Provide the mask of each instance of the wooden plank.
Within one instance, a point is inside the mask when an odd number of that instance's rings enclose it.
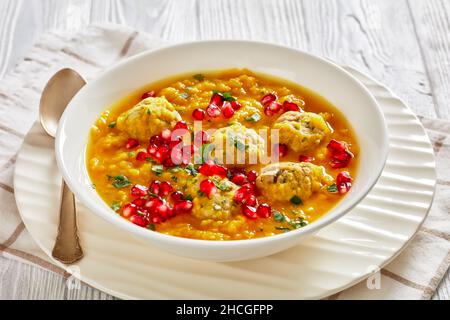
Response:
[[[431,82],[434,101],[437,115],[441,118],[450,119],[450,22],[450,2],[447,0],[435,0],[431,1],[419,0],[409,1],[409,6],[414,22],[415,28],[419,41],[425,65]]]

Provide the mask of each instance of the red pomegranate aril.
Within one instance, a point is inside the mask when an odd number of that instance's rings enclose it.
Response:
[[[171,137],[172,131],[169,129],[163,129],[161,133],[161,135],[162,139],[166,141],[167,142],[171,141]]]
[[[146,208],[151,211],[155,210],[155,208],[156,208],[162,204],[163,204],[163,200],[161,198],[157,197],[151,197],[145,204],[145,208]]]
[[[240,109],[241,109],[242,105],[236,100],[235,101],[231,101],[231,105],[234,110],[236,111]]]
[[[343,171],[339,173],[336,178],[336,183],[338,190],[340,194],[344,194],[348,192],[350,189],[351,188],[353,179],[352,179],[350,175],[347,171]]]
[[[221,94],[217,93],[213,93],[212,98],[211,96],[210,103],[208,104],[212,105],[221,106],[223,102],[223,96]]]
[[[154,156],[156,161],[157,160],[160,164],[161,163],[166,159],[169,154],[169,150],[168,146],[164,145],[163,145],[159,147]]]
[[[152,216],[150,219],[153,224],[159,224],[163,222],[164,221],[162,217],[158,216]]]
[[[149,142],[150,142],[151,145],[161,146],[164,142],[163,138],[159,135],[156,135],[151,137]]]
[[[264,105],[266,105],[272,102],[277,100],[277,96],[275,94],[271,93],[267,94],[259,101]]]
[[[159,205],[154,208],[154,213],[157,215],[161,216],[162,218],[166,218],[171,215],[171,208],[167,205],[168,204],[163,202],[163,203]]]
[[[135,204],[131,204],[131,203],[123,206],[122,211],[122,216],[126,218],[130,217],[132,215],[136,214],[137,210],[137,208]]]
[[[341,142],[334,139],[333,139],[328,143],[327,148],[332,154],[336,154],[343,153],[345,152],[347,148],[347,144],[345,142]]]
[[[258,175],[258,173],[254,170],[250,170],[247,174],[247,178],[249,182],[255,182]]]
[[[184,195],[183,193],[179,191],[176,191],[172,193],[170,197],[171,197],[171,198],[174,202],[178,202],[184,200]]]
[[[244,199],[242,203],[249,206],[256,207],[258,205],[258,201],[256,197],[252,194],[251,194],[245,198]]]
[[[145,196],[148,194],[148,188],[144,186],[140,185],[134,185],[131,189],[131,194],[133,197],[137,197],[137,198]]]
[[[133,203],[137,207],[139,208],[144,206],[146,202],[147,201],[143,198],[138,198],[134,200]]]
[[[304,155],[300,155],[298,159],[299,159],[299,162],[310,162],[314,161],[314,157]]]
[[[140,153],[139,151],[136,157],[136,160],[139,161],[145,161],[149,156],[150,155],[146,152],[142,151]]]
[[[224,117],[224,118],[228,119],[232,117],[233,116],[235,111],[234,110],[230,102],[225,102],[222,108],[222,113]]]
[[[147,150],[148,154],[153,155],[155,154],[159,147],[157,145],[153,144],[152,144],[148,146]]]
[[[231,177],[231,181],[237,185],[239,185],[240,186],[248,181],[247,176],[246,177],[243,173],[239,173]]]
[[[254,207],[246,205],[245,204],[242,208],[242,211],[243,215],[250,219],[256,219],[258,217],[257,213],[257,209]]]
[[[288,151],[288,146],[285,144],[277,144],[279,145],[275,145],[275,152],[277,153],[279,157],[283,157],[287,155]]]
[[[192,116],[195,119],[193,120],[202,121],[205,117],[205,111],[202,109],[201,109],[198,108],[193,111]]]
[[[267,218],[271,216],[272,210],[270,205],[266,203],[263,203],[259,205],[257,209],[257,215],[262,218]]]
[[[266,106],[264,109],[265,116],[266,115],[270,117],[274,115],[276,113],[270,109],[269,106]]]
[[[149,192],[155,195],[159,195],[160,191],[160,187],[161,183],[160,181],[153,181],[151,185],[150,184]]]
[[[174,129],[184,129],[188,130],[189,129],[187,123],[184,121],[179,121],[175,124]]]
[[[211,168],[212,175],[216,175],[221,177],[223,178],[227,176],[228,171],[226,167],[217,164],[213,164]]]
[[[252,194],[252,190],[247,187],[245,187],[243,186],[236,190],[236,191],[233,198],[235,202],[240,203],[242,203],[244,200],[245,199]]]
[[[283,110],[284,112],[291,111],[295,111],[300,112],[301,110],[301,108],[296,104],[292,102],[286,101],[284,101],[283,106]]]
[[[207,107],[206,112],[210,118],[215,118],[221,115],[221,110],[217,105],[211,104]]]
[[[213,181],[206,179],[201,182],[199,187],[200,191],[201,192],[208,196],[212,195],[216,193],[217,189]]]
[[[281,110],[282,106],[281,104],[275,101],[272,102],[268,104],[267,103],[267,108],[269,108],[272,112],[276,113]]]
[[[141,227],[145,227],[147,223],[145,218],[137,214],[134,215],[130,217],[130,219],[131,222]]]
[[[175,203],[173,210],[174,210],[175,214],[188,212],[192,210],[193,206],[193,205],[192,201],[186,200],[182,200],[182,201]]]
[[[173,191],[173,189],[172,185],[168,182],[164,181],[165,182],[161,182],[160,187],[160,193],[159,195],[163,197],[167,196],[167,195]]]
[[[142,101],[143,100],[150,97],[155,97],[156,94],[155,91],[151,91],[144,93],[141,97]]]
[[[131,138],[129,138],[126,144],[126,149],[131,149],[136,147],[140,145],[139,144],[138,140]]]

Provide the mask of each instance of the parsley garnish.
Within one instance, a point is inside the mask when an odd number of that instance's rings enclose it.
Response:
[[[258,113],[254,113],[254,114],[244,119],[247,121],[252,122],[257,122],[261,119],[261,115]]]
[[[156,226],[153,224],[149,224],[148,226],[147,224],[147,228],[150,230],[155,231],[156,230]]]
[[[216,187],[220,190],[223,191],[229,191],[231,190],[231,186],[228,184],[224,182],[225,183],[214,182]]]
[[[279,222],[283,222],[287,219],[286,218],[284,215],[277,211],[274,211],[274,215],[273,216],[275,221]]]
[[[179,179],[175,176],[171,176],[171,180],[174,180],[172,181],[177,182],[178,180]]]
[[[274,229],[279,230],[280,230],[284,232],[288,232],[292,230],[291,229],[284,227],[277,227]]]
[[[298,229],[307,225],[309,223],[303,218],[298,219],[300,220],[293,220],[288,223],[295,229]]]
[[[189,94],[184,92],[182,94],[181,92],[179,96],[182,98],[187,99],[189,96]]]
[[[111,177],[113,176],[108,176],[108,177],[109,180],[113,180],[112,185],[117,188],[123,188],[131,185],[132,184],[126,176],[122,175],[118,175],[118,176]]]
[[[111,203],[111,207],[116,213],[121,207],[121,206],[118,202],[114,201]]]
[[[206,78],[205,77],[203,74],[195,74],[193,77],[194,79],[201,82],[202,81]]]
[[[327,187],[327,191],[331,193],[337,193],[338,191],[338,189],[335,183]]]
[[[290,200],[290,202],[296,205],[300,205],[303,204],[303,203],[300,197],[299,197],[295,195],[296,196],[293,196]]]
[[[193,164],[189,163],[191,164],[188,164],[185,168],[186,172],[191,175],[194,176],[195,176],[199,173],[198,172],[195,168]]]
[[[153,165],[151,169],[152,171],[153,172],[158,176],[162,174],[163,172],[163,165]]]
[[[183,199],[186,200],[192,201],[193,199],[193,197],[189,194],[185,195],[184,195]]]
[[[230,92],[221,92],[216,90],[212,90],[213,94],[220,94],[222,97],[224,101],[233,102],[231,101],[236,101],[237,99],[235,97],[234,98]]]
[[[113,121],[109,123],[108,127],[112,129],[113,128],[116,126],[116,121]]]

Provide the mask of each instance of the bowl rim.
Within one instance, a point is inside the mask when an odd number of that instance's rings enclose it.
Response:
[[[92,212],[116,226],[129,232],[151,240],[170,242],[174,245],[194,246],[241,247],[250,247],[278,240],[296,237],[300,238],[318,231],[342,217],[360,203],[375,185],[381,175],[387,161],[389,141],[387,124],[383,113],[377,101],[366,87],[350,73],[334,62],[326,58],[298,49],[283,45],[262,41],[222,39],[191,41],[164,45],[155,49],[146,50],[123,60],[109,67],[100,73],[76,94],[68,105],[60,119],[55,140],[55,153],[57,164],[64,180],[77,198]],[[304,55],[309,58],[332,67],[337,72],[342,74],[355,84],[372,104],[374,110],[381,122],[381,138],[382,144],[378,146],[382,159],[374,170],[375,174],[371,178],[366,189],[359,194],[355,194],[353,200],[338,211],[333,208],[319,219],[304,227],[288,232],[265,237],[247,239],[222,241],[194,239],[175,236],[149,230],[138,226],[122,218],[112,214],[109,210],[99,207],[81,191],[82,186],[76,179],[71,177],[68,168],[64,165],[62,132],[68,119],[69,110],[73,109],[73,102],[78,95],[88,89],[90,84],[101,81],[117,70],[146,56],[188,46],[221,44],[227,43],[231,45],[258,45],[271,47],[277,50],[286,50],[298,54]]]

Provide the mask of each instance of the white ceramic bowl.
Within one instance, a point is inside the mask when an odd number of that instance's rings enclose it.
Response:
[[[180,44],[142,53],[116,65],[85,86],[73,99],[62,116],[56,139],[56,153],[58,165],[65,180],[78,199],[94,213],[127,232],[142,238],[165,251],[190,258],[214,261],[226,261],[243,260],[270,255],[296,245],[307,237],[341,217],[361,201],[374,185],[381,173],[387,157],[388,143],[387,127],[384,118],[376,101],[363,85],[340,67],[328,61],[304,52],[276,45],[246,41],[227,41],[222,40]],[[274,236],[249,240],[219,241],[193,240],[166,235],[139,227],[113,213],[92,188],[85,164],[85,150],[90,128],[102,111],[121,98],[147,84],[168,76],[189,72],[228,68],[245,67],[254,71],[272,75],[287,79],[312,89],[336,105],[353,126],[360,143],[359,167],[355,182],[351,190],[335,208],[319,220],[303,228]]]

